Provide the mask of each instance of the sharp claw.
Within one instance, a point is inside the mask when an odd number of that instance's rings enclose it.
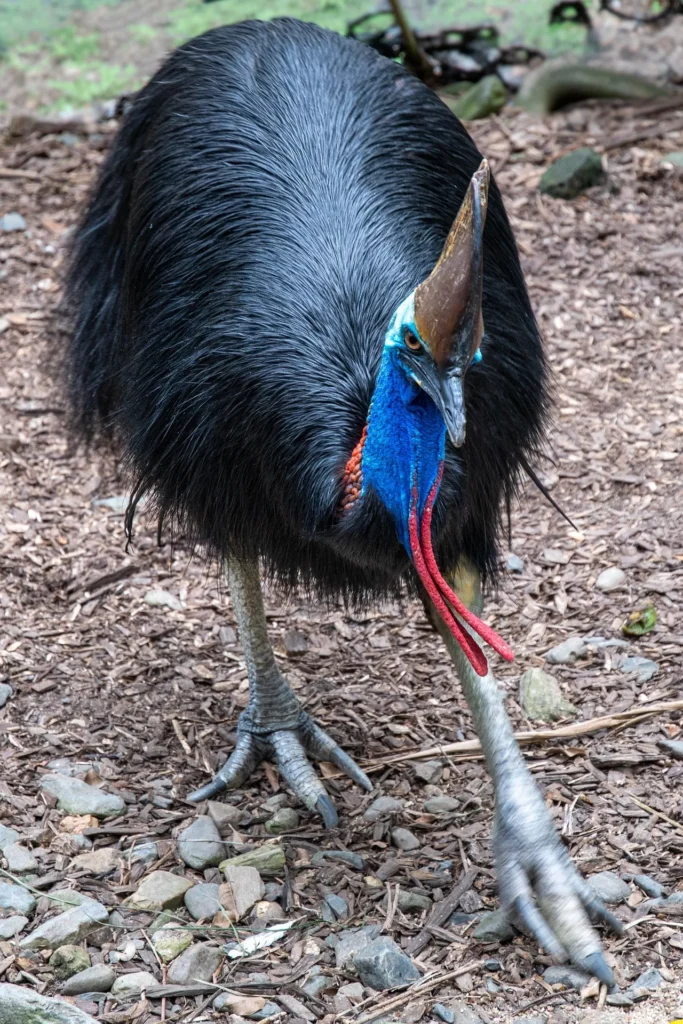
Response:
[[[519,916],[520,920],[532,934],[538,943],[558,962],[564,962],[568,959],[566,952],[537,908],[528,897],[520,896],[515,899],[512,905],[512,912]]]
[[[330,760],[348,776],[351,780],[364,789],[369,792],[373,789],[371,781],[348,754],[339,746],[335,745],[328,755]]]
[[[309,754],[321,760],[329,760],[344,772],[357,784],[369,792],[373,787],[371,781],[348,754],[319,726],[312,719],[307,718],[304,726],[306,745]]]
[[[581,897],[591,918],[595,921],[599,921],[603,923],[613,932],[620,937],[624,934],[624,926],[622,922],[604,906],[602,902],[592,894],[590,888],[586,885],[582,885],[581,890]]]
[[[187,796],[187,800],[191,802],[198,803],[211,798],[227,788],[227,784],[220,776],[216,776],[211,782],[197,790]]]
[[[577,966],[585,970],[590,974],[606,985],[611,988],[614,984],[614,978],[612,970],[609,966],[602,952],[597,951],[580,960],[576,961]]]
[[[192,802],[198,803],[214,796],[228,788],[233,789],[241,785],[250,775],[258,763],[259,758],[252,740],[248,735],[240,735],[233,752],[212,781],[205,786],[188,795],[187,799]]]
[[[325,793],[319,796],[315,805],[316,809],[322,817],[326,828],[335,828],[338,824],[338,815],[335,807],[329,795]]]

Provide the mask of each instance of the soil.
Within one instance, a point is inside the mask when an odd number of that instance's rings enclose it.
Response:
[[[659,163],[666,152],[683,149],[683,129],[677,112],[649,113],[617,106],[587,106],[541,121],[511,110],[471,128],[482,151],[490,158],[509,210],[554,374],[556,407],[542,479],[577,527],[568,526],[529,483],[512,510],[512,550],[524,564],[487,597],[486,618],[516,649],[515,663],[496,666],[515,729],[532,729],[519,704],[519,677],[531,667],[550,669],[583,720],[636,707],[643,715],[619,728],[527,748],[529,764],[581,872],[648,873],[670,891],[683,889],[683,769],[657,743],[681,737],[681,712],[648,714],[648,707],[681,697],[683,570],[683,338],[681,325],[683,176]],[[139,517],[133,546],[126,551],[121,512],[129,486],[111,453],[75,450],[65,431],[65,404],[49,368],[61,340],[53,319],[65,244],[114,129],[100,124],[81,137],[39,136],[0,145],[0,213],[20,212],[28,230],[0,236],[0,676],[15,692],[0,714],[0,821],[20,831],[40,862],[32,886],[42,892],[71,885],[115,908],[135,889],[143,872],[159,868],[201,877],[178,860],[174,838],[198,813],[184,798],[221,765],[234,744],[236,717],[247,702],[247,680],[230,601],[214,571],[178,537],[157,543],[155,522]],[[307,710],[370,771],[377,790],[368,797],[340,777],[327,780],[341,817],[334,834],[300,806],[301,825],[282,839],[288,860],[282,908],[299,923],[280,944],[243,962],[225,962],[215,980],[240,987],[251,970],[300,986],[310,955],[343,985],[352,979],[335,973],[328,934],[375,921],[404,944],[425,925],[418,914],[388,914],[381,901],[399,885],[441,900],[471,865],[479,869],[464,906],[492,909],[497,905],[490,841],[492,791],[480,758],[444,754],[434,780],[426,784],[405,754],[474,737],[466,705],[441,643],[413,601],[360,614],[269,593],[266,607],[278,659]],[[416,957],[421,969],[445,980],[395,1011],[405,1022],[429,1018],[432,1002],[465,1001],[489,1022],[512,1021],[525,1008],[549,1022],[662,1022],[681,1004],[683,930],[680,920],[641,914],[642,892],[633,884],[630,900],[614,910],[630,926],[624,938],[604,937],[621,988],[651,965],[663,971],[664,982],[647,1002],[627,1011],[598,1006],[599,992],[554,991],[539,975],[550,962],[524,935],[503,946],[475,943],[471,923],[446,925]],[[64,816],[37,784],[56,757],[83,763],[82,773],[126,799],[126,813],[87,832],[95,846],[116,846],[122,860],[116,874],[99,879],[75,870],[60,829]],[[536,190],[541,173],[553,158],[581,144],[596,145],[657,125],[660,134],[606,151],[607,182],[572,202],[546,199]],[[619,669],[620,648],[602,647],[572,665],[548,666],[544,653],[571,635],[622,639],[621,625],[632,610],[655,605],[657,625],[625,652],[654,660],[659,669],[647,683]],[[207,994],[129,1003],[75,1001],[105,1021],[219,1021]],[[264,800],[284,791],[274,769],[266,765],[242,791],[226,796],[243,814],[229,841],[235,851],[266,841]],[[34,985],[50,994],[59,988],[48,960],[0,939],[0,980]],[[150,970],[162,981],[166,974],[133,921],[134,945],[115,970]],[[390,821],[370,824],[361,812],[379,793],[403,800],[403,810]],[[316,917],[325,893],[347,899],[349,919],[328,924]],[[435,786],[460,802],[447,817],[427,814],[422,805]],[[341,1011],[332,991],[304,1004],[307,1015],[328,1021]],[[363,870],[338,861],[310,864],[316,851],[328,848],[361,854]],[[421,842],[411,854],[392,848],[389,826],[408,826]],[[156,839],[161,864],[130,864],[130,847]],[[625,570],[624,586],[607,594],[596,587],[598,574],[611,566]],[[120,939],[98,946],[85,940],[95,963],[108,960]],[[144,597],[156,589],[171,595],[173,607],[151,606]],[[344,1012],[345,1022],[361,1018],[368,1005]],[[226,941],[225,933],[208,925],[203,934]],[[459,978],[445,977],[468,963],[474,965]],[[294,629],[306,644],[284,641]],[[119,498],[116,510],[96,502]],[[279,1019],[300,1019],[296,1008]]]

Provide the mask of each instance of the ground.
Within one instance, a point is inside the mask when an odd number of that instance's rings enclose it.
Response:
[[[683,886],[683,768],[657,744],[681,736],[680,712],[647,710],[680,698],[683,639],[683,510],[680,479],[683,465],[682,178],[659,163],[665,152],[683,149],[683,125],[675,112],[649,114],[618,107],[585,106],[543,121],[512,111],[471,127],[498,178],[514,228],[554,374],[554,414],[543,478],[577,527],[570,528],[529,483],[512,509],[511,551],[521,559],[521,572],[506,571],[487,601],[487,620],[515,647],[515,663],[496,667],[516,729],[534,728],[519,706],[519,677],[532,667],[551,670],[582,721],[635,708],[643,713],[595,734],[569,734],[527,749],[529,764],[582,873],[649,874],[671,892]],[[35,136],[0,147],[0,213],[19,212],[27,230],[0,234],[0,672],[14,693],[0,714],[0,821],[18,830],[39,863],[23,880],[39,894],[72,886],[114,909],[138,887],[142,874],[160,868],[203,880],[179,860],[174,837],[198,814],[184,795],[207,780],[234,744],[236,717],[248,698],[246,675],[229,600],[211,566],[165,534],[157,547],[155,523],[140,515],[133,545],[126,551],[121,514],[128,486],[111,453],[75,451],[65,432],[64,402],[48,369],[59,339],[52,317],[68,235],[111,137],[112,126],[100,125],[84,136]],[[328,991],[313,1002],[296,989],[315,962],[341,986],[353,979],[335,970],[329,934],[375,921],[404,944],[425,925],[419,913],[388,913],[381,901],[399,887],[443,900],[470,866],[479,870],[460,907],[473,913],[497,907],[489,839],[493,794],[479,757],[443,746],[474,738],[466,706],[440,642],[413,601],[360,614],[269,593],[266,606],[278,658],[308,711],[370,771],[377,791],[368,797],[340,778],[328,779],[342,820],[333,834],[299,806],[300,824],[281,838],[288,864],[268,893],[297,924],[282,943],[246,961],[225,961],[213,980],[240,989],[251,971],[268,974],[264,993],[295,992],[308,1018],[362,1020],[386,1003],[371,997],[359,1008]],[[642,914],[642,892],[634,885],[615,913],[630,926],[624,939],[604,938],[621,989],[651,965],[664,979],[650,999],[631,1010],[598,1007],[599,992],[556,991],[540,977],[549,960],[526,938],[485,946],[472,939],[472,921],[445,923],[416,957],[435,982],[425,997],[417,993],[392,1013],[409,1022],[431,1017],[432,1002],[465,1001],[487,1022],[502,1022],[540,1013],[540,1021],[652,1024],[670,1020],[681,1003],[683,931],[677,918]],[[90,822],[86,834],[96,847],[112,847],[121,855],[114,874],[98,878],[74,865],[65,815],[37,784],[57,757],[81,764],[81,774],[123,797],[127,809],[113,821]],[[626,650],[658,664],[647,683],[620,668],[621,647],[595,646],[575,664],[549,666],[545,652],[570,636],[620,639],[624,618],[651,602],[657,610],[657,626]],[[536,187],[550,159],[583,143],[604,147],[608,181],[572,203],[544,198]],[[144,969],[166,979],[148,938],[152,915],[127,915],[116,935],[100,932],[84,942],[94,963],[114,961],[117,974]],[[227,800],[242,814],[229,836],[230,854],[268,841],[266,799],[284,791],[269,765]],[[101,1020],[219,1021],[206,992],[101,1006]],[[0,939],[0,980],[59,991],[48,958]],[[391,819],[372,824],[362,814],[379,793],[402,801]],[[317,917],[328,892],[347,900],[348,918],[332,923]],[[407,826],[420,842],[413,853],[393,848],[389,828]],[[425,812],[424,800],[441,791],[459,802],[446,816]],[[605,593],[595,585],[599,573],[615,566],[626,573],[621,587]],[[411,753],[436,747],[434,776],[426,783]],[[346,861],[314,859],[324,849],[347,850],[364,858],[361,870]],[[155,863],[132,863],[131,847],[157,840]],[[616,136],[655,127],[659,135],[612,147]],[[199,933],[224,942],[235,932],[208,925]],[[43,897],[25,935],[49,910]]]

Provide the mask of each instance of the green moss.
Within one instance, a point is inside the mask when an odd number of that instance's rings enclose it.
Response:
[[[150,25],[142,23],[144,24],[135,25],[131,26],[130,31],[131,36],[137,43],[145,43],[150,42],[156,38],[158,34],[158,29]]]
[[[97,56],[99,52],[99,35],[95,33],[81,35],[73,25],[67,25],[54,32],[50,37],[47,44],[48,51],[59,63],[67,61],[79,62],[88,60]]]
[[[124,66],[99,62],[86,62],[81,65],[64,65],[64,70],[68,76],[57,79],[49,79],[45,84],[59,96],[59,100],[53,106],[53,110],[65,106],[80,108],[99,100],[108,99],[137,89],[142,83],[134,66],[130,64]]]

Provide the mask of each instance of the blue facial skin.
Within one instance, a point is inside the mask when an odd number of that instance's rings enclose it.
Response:
[[[417,513],[419,524],[429,494],[440,471],[445,451],[446,427],[440,411],[432,400],[419,385],[411,370],[402,362],[400,354],[405,345],[404,336],[407,329],[421,341],[414,319],[413,293],[398,308],[392,319],[387,335],[368,420],[368,431],[362,458],[362,494],[371,487],[392,515],[400,540],[410,556],[409,521],[413,497],[413,486],[417,485]],[[473,361],[482,359],[478,349]],[[424,359],[431,358],[426,351]]]

